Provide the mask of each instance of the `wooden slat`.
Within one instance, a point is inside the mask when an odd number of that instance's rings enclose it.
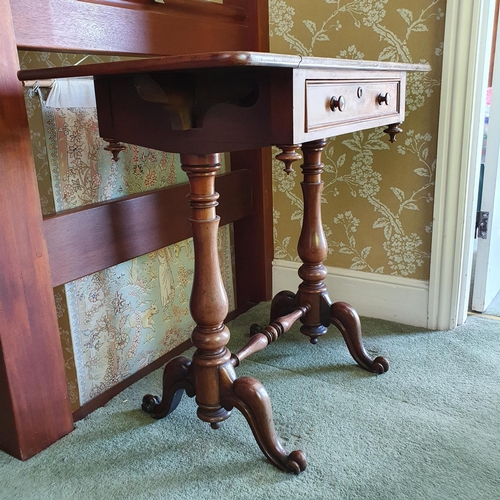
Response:
[[[234,226],[235,273],[237,277],[236,286],[237,306],[250,302],[257,303],[261,301],[270,300],[272,296],[272,262],[274,254],[272,209],[273,211],[272,194],[272,187],[271,148],[267,148],[231,153],[231,169],[250,168],[252,172],[252,183],[253,209],[252,216],[237,221]]]
[[[191,229],[188,219],[190,212],[186,198],[190,186],[186,183],[87,207],[59,213],[45,218],[44,226],[52,272],[52,286],[57,286],[185,239],[191,237]],[[222,225],[247,217],[252,213],[251,174],[249,170],[240,170],[218,176],[216,186],[221,196],[218,211]]]
[[[224,5],[229,6],[238,7],[244,9],[246,13],[246,22],[249,27],[247,35],[246,45],[249,50],[261,52],[269,52],[270,48],[269,33],[269,4],[268,0],[223,0]]]
[[[272,262],[274,254],[273,232],[272,169],[272,160],[270,148],[231,153],[231,167],[233,171],[242,168],[250,168],[252,172],[252,188],[254,204],[254,210],[252,216],[236,222],[234,226],[235,240],[235,273],[237,277],[236,286],[237,304],[240,306],[249,302],[257,302],[268,300],[272,297]],[[257,0],[250,2],[243,0],[224,0],[225,4],[246,8],[248,24],[253,27],[249,32],[249,38],[248,42],[250,50],[264,52],[269,52],[269,10],[267,0]]]
[[[0,312],[0,449],[20,459],[28,459],[73,429],[54,299],[51,283],[48,255],[42,229],[42,218],[22,87],[16,76],[19,66],[8,0],[0,0],[0,178]]]
[[[182,54],[220,50],[241,50],[247,48],[247,26],[245,22],[245,10],[238,8],[205,1],[183,0],[167,0],[167,5],[116,0],[112,1],[91,2],[78,0],[12,0],[12,12],[18,48],[30,50],[68,51],[72,52],[138,55],[159,55]]]

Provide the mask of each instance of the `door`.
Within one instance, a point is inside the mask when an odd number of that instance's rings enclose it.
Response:
[[[472,309],[479,312],[483,312],[500,290],[500,174],[499,170],[500,156],[500,37],[496,37],[494,53],[492,88],[486,151],[484,163],[484,177],[480,210],[489,214],[485,233],[482,238],[478,235],[475,273],[472,300]]]

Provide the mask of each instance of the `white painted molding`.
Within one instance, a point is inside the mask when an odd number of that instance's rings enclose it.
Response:
[[[420,327],[427,327],[428,282],[419,280],[350,270],[346,269],[327,267],[328,274],[325,281],[332,302],[341,301],[350,303],[360,315],[393,321]],[[273,260],[273,295],[282,290],[291,290],[295,293],[300,282],[297,271],[302,263],[280,260]]]
[[[446,21],[443,60],[435,192],[428,309],[429,329],[452,329],[466,320],[472,261],[472,238],[475,220],[474,216],[477,197],[477,169],[480,163],[481,145],[481,131],[477,130],[484,112],[484,94],[487,65],[485,61],[489,58],[488,42],[491,38],[494,2],[487,0],[447,0],[446,5]]]

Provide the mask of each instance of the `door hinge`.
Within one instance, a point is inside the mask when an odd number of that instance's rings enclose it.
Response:
[[[486,239],[488,235],[488,228],[489,212],[479,211],[476,217],[476,236],[482,239]]]

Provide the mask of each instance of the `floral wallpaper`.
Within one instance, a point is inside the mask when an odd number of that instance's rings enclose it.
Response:
[[[407,83],[406,118],[395,144],[390,144],[382,128],[363,131],[330,139],[323,154],[324,170],[323,222],[330,252],[324,264],[329,266],[426,280],[429,276],[429,267],[438,123],[439,91],[444,33],[445,0],[276,0],[270,0],[270,34],[272,51],[299,55],[431,64],[432,70],[428,73],[409,73]],[[282,163],[274,161],[274,229],[275,259],[298,260],[295,244],[298,238],[303,209],[300,187],[301,175],[298,161],[295,165],[295,172],[288,176],[282,170]]]
[[[188,339],[194,325],[189,313],[189,300],[193,274],[194,252],[191,240],[186,240],[67,284],[54,290],[71,402],[73,411]],[[30,90],[26,97],[42,205],[45,214],[91,204],[186,181],[186,177],[180,168],[178,156],[128,145],[116,163],[110,153],[104,150],[106,143],[99,138],[96,108],[51,108],[45,105],[47,90],[36,92]],[[219,231],[219,250],[223,279],[230,301],[230,307],[234,309],[230,229],[227,225]],[[19,53],[22,67],[79,62],[77,56],[40,53]]]

